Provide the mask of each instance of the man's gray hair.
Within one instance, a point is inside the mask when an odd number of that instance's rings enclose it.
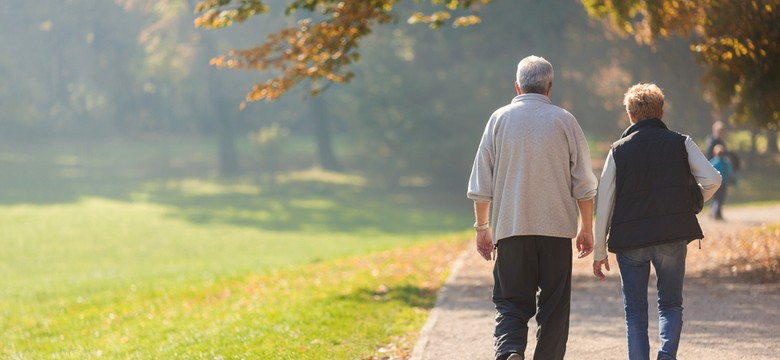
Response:
[[[542,57],[532,55],[524,58],[518,63],[516,78],[522,93],[533,93],[546,94],[553,79],[553,68],[550,62]]]

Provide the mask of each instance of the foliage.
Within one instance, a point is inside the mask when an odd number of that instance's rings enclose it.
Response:
[[[255,85],[246,97],[247,101],[265,100],[273,101],[304,79],[325,80],[335,83],[349,82],[355,74],[348,67],[360,59],[359,46],[364,37],[368,35],[376,25],[386,24],[397,19],[393,9],[400,0],[350,0],[346,1],[328,0],[297,0],[289,2],[284,13],[289,15],[300,10],[306,10],[313,13],[318,12],[322,18],[318,20],[311,18],[300,20],[296,26],[287,27],[269,35],[263,44],[249,49],[231,51],[229,55],[215,58],[212,63],[218,66],[236,69],[275,70],[279,73],[263,83]],[[201,2],[195,9],[203,14],[195,22],[196,26],[215,28],[229,26],[236,22],[243,22],[256,15],[269,11],[269,7],[261,0],[242,1],[220,0],[207,0]],[[449,11],[440,11],[428,16],[415,12],[409,22],[429,22],[434,27],[440,26],[451,17]],[[429,0],[434,4],[443,4],[448,10],[470,9],[478,3],[486,3],[491,0]],[[471,15],[458,17],[453,23],[458,26],[476,23],[479,19]],[[316,95],[323,89],[321,85],[312,89],[312,95]]]
[[[430,31],[424,27],[388,26],[379,28],[367,38],[363,47],[364,59],[356,71],[357,76],[349,86],[333,88],[323,95],[332,106],[335,116],[344,120],[352,137],[349,144],[359,148],[359,169],[390,183],[402,182],[446,186],[461,192],[486,121],[492,111],[508,103],[516,93],[513,87],[515,67],[521,57],[532,54],[543,55],[553,63],[556,73],[550,100],[574,113],[590,140],[615,141],[628,121],[621,105],[623,91],[636,81],[654,81],[662,84],[667,95],[667,118],[675,129],[690,134],[703,134],[709,131],[711,107],[702,100],[700,83],[689,79],[700,72],[685,44],[678,41],[664,41],[659,53],[674,60],[674,66],[654,60],[651,50],[628,40],[605,36],[600,26],[590,24],[585,11],[571,0],[538,1],[518,0],[509,2],[495,2],[479,11],[485,22],[455,31]],[[399,17],[414,13],[414,8],[398,5]],[[521,9],[527,21],[517,22],[517,9]]]
[[[713,226],[703,243],[703,250],[707,250],[707,242],[711,243],[710,251],[690,253],[689,264],[694,273],[701,272],[705,275],[716,277],[730,277],[746,282],[757,282],[776,283],[780,278],[780,228],[780,224],[746,227],[734,224],[725,226]],[[718,246],[718,251],[712,251],[714,246]]]
[[[738,248],[741,256],[740,260],[745,259],[750,261],[746,264],[740,264],[743,266],[734,266],[737,268],[732,270],[733,272],[742,271],[752,272],[755,274],[762,274],[770,280],[776,280],[780,279],[780,244],[777,239],[780,239],[780,226],[777,225],[773,226],[763,226],[759,228],[746,231],[740,239]]]
[[[665,37],[675,34],[689,38],[691,42],[690,48],[697,56],[698,61],[707,68],[706,78],[713,88],[712,95],[715,102],[722,106],[734,104],[734,120],[741,123],[750,123],[755,126],[776,128],[780,121],[780,72],[777,59],[780,59],[780,0],[727,1],[713,0],[700,1],[684,0],[643,1],[639,0],[582,0],[583,4],[592,16],[599,18],[607,18],[611,27],[621,33],[634,35],[637,41],[647,43],[658,37]]]
[[[143,22],[139,17],[126,14],[111,2],[85,1],[78,5],[79,11],[73,11],[71,2],[45,0],[32,3],[24,1],[4,2],[0,10],[0,21],[5,29],[0,34],[0,105],[3,115],[0,121],[4,131],[0,134],[7,137],[47,134],[57,132],[71,134],[77,129],[88,129],[94,133],[102,134],[114,127],[128,126],[124,113],[129,110],[123,100],[138,93],[130,86],[121,89],[123,97],[116,95],[120,86],[130,84],[123,71],[114,71],[114,67],[123,69],[132,67],[136,53],[125,47],[136,40],[110,29],[114,27],[133,27]]]
[[[5,80],[0,82],[0,138],[21,138],[41,145],[60,138],[82,139],[87,150],[93,138],[165,138],[170,135],[219,134],[221,140],[234,133],[242,170],[251,173],[275,166],[258,160],[261,155],[284,170],[300,170],[316,164],[314,154],[325,154],[311,139],[324,133],[318,123],[328,122],[338,160],[346,169],[359,171],[387,184],[450,185],[460,193],[488,114],[513,98],[514,69],[520,57],[531,54],[543,55],[554,63],[556,74],[551,100],[574,113],[591,139],[613,141],[627,121],[619,101],[626,86],[636,81],[653,81],[662,84],[667,95],[667,118],[675,129],[699,137],[710,130],[711,106],[702,100],[702,84],[689,80],[701,74],[686,44],[677,39],[662,41],[656,52],[609,33],[589,20],[583,8],[574,0],[492,2],[488,7],[477,1],[467,10],[458,6],[446,23],[477,10],[485,22],[453,31],[430,31],[426,26],[378,25],[359,42],[360,64],[353,63],[343,70],[356,74],[349,86],[335,86],[314,100],[307,94],[332,84],[325,78],[297,88],[273,102],[237,111],[246,89],[277,70],[263,74],[218,69],[207,64],[213,55],[244,47],[284,27],[296,27],[295,19],[312,18],[312,23],[328,18],[316,7],[314,14],[303,8],[290,16],[274,16],[271,12],[256,21],[215,31],[194,28],[194,0],[118,0],[114,2],[75,0],[66,3],[49,0],[42,2],[15,2],[0,11],[11,31],[0,34],[0,70]],[[431,16],[448,4],[429,2],[398,1],[390,11],[398,20]],[[250,151],[249,136],[275,124],[289,130],[289,136],[261,153]],[[291,1],[270,0],[263,3],[280,13]],[[215,165],[205,161],[193,176],[211,175]],[[178,164],[160,162],[175,169]]]

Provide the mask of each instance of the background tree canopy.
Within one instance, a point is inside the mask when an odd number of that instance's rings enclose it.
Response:
[[[625,0],[621,1],[601,0],[583,0],[583,4],[591,15],[607,19],[611,28],[622,34],[632,34],[639,43],[652,43],[655,39],[667,37],[676,34],[691,41],[690,47],[706,70],[705,75],[713,101],[720,106],[734,105],[733,120],[742,123],[749,123],[761,127],[776,128],[780,120],[780,68],[777,64],[780,57],[780,0],[724,1],[713,0],[697,1],[674,0],[652,1]]]
[[[99,139],[179,136],[212,137],[221,174],[262,173],[311,167],[358,170],[386,184],[448,184],[461,191],[485,121],[493,110],[511,101],[517,60],[532,53],[549,58],[557,70],[551,100],[573,112],[598,150],[598,142],[611,143],[627,123],[621,103],[623,91],[634,82],[655,81],[664,88],[668,98],[667,120],[677,129],[703,139],[712,121],[721,117],[711,108],[717,94],[699,80],[713,69],[697,65],[698,53],[691,52],[689,39],[656,37],[652,47],[639,45],[592,20],[578,0],[490,2],[482,1],[359,1],[353,8],[348,1],[268,1],[124,0],[108,3],[98,0],[44,1],[36,2],[10,1],[0,11],[4,31],[0,34],[0,109],[0,138],[31,143],[60,139],[92,141]],[[735,99],[750,99],[748,80],[739,80]],[[777,72],[777,66],[769,62],[764,73],[749,74],[761,82]],[[273,103],[254,103],[240,110],[242,100],[275,99]],[[226,26],[265,12],[261,21],[248,21],[240,26]],[[642,19],[632,7],[627,14],[630,25]],[[758,111],[744,105],[743,117],[752,119]],[[208,65],[212,62],[244,71],[231,71]],[[749,61],[742,49],[731,57]],[[205,27],[224,27],[216,31],[193,27],[196,22]],[[351,79],[350,86],[328,86]],[[429,26],[410,26],[407,22],[424,22]],[[766,35],[777,29],[766,24]],[[755,44],[757,60],[763,48]]]

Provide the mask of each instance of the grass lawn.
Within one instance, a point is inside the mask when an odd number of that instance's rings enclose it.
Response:
[[[43,358],[72,359],[106,358],[141,359],[199,358],[218,359],[361,359],[407,351],[424,320],[451,262],[467,233],[461,232],[468,221],[468,204],[464,199],[462,209],[433,204],[424,193],[391,194],[373,189],[356,176],[323,173],[314,171],[288,174],[273,181],[246,178],[224,181],[192,176],[190,172],[209,167],[209,152],[188,142],[181,147],[161,146],[163,155],[153,146],[91,146],[89,151],[71,147],[51,150],[0,148],[0,186],[0,354],[0,358],[38,359]]]

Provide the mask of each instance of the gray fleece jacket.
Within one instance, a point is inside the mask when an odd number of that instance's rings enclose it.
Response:
[[[490,118],[484,131],[473,166],[467,193],[468,198],[480,202],[492,202],[491,220],[495,242],[508,237],[522,235],[537,235],[570,238],[576,237],[578,212],[576,201],[595,198],[598,180],[592,170],[588,145],[582,130],[574,116],[565,110],[552,104],[546,95],[529,93],[515,97],[510,104],[495,111]]]

